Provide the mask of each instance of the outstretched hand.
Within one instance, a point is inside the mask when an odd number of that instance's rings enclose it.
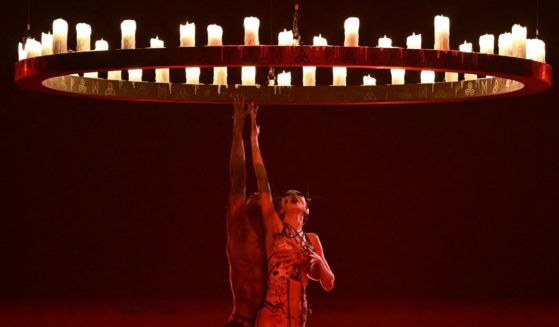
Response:
[[[245,105],[245,100],[243,95],[241,94],[235,94],[233,95],[232,95],[234,111],[233,119],[234,121],[234,126],[238,129],[242,130],[245,121],[246,113],[244,109]]]
[[[256,119],[259,108],[260,107],[253,102],[251,102],[248,106],[248,110],[250,114],[251,118],[251,127],[252,125],[251,131],[251,135],[254,137],[258,137],[260,132],[260,127],[257,123]]]

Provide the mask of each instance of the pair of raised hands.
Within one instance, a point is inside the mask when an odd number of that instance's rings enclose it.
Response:
[[[253,136],[258,136],[260,131],[260,126],[257,124],[256,119],[259,107],[254,102],[250,102],[247,106],[247,108],[245,111],[245,98],[241,95],[237,94],[237,95],[232,96],[234,109],[234,117],[233,115],[234,122],[234,126],[242,130],[245,120],[247,113],[250,114],[251,119],[252,133]]]

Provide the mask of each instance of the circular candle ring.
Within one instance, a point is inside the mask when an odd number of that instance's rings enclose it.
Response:
[[[529,95],[547,90],[551,87],[551,65],[525,59],[486,54],[417,49],[326,46],[208,46],[200,47],[130,49],[123,50],[76,52],[30,58],[17,62],[15,68],[15,81],[18,86],[29,90],[62,95],[117,100],[186,103],[207,103],[220,104],[231,103],[231,94],[240,92],[249,100],[259,104],[316,105],[355,105],[454,102],[492,98]],[[379,69],[402,68],[408,70],[432,70],[494,76],[494,77],[467,81],[418,84],[363,86],[289,86],[189,85],[177,83],[132,82],[70,76],[76,73],[140,69],[199,67],[203,68],[240,66],[275,67],[299,67],[306,66],[327,67],[342,66],[350,68]]]

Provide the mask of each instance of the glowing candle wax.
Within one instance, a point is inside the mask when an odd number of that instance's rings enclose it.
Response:
[[[41,55],[42,47],[41,43],[32,38],[27,38],[25,45],[25,49],[27,56],[27,58],[31,58],[36,57]]]
[[[499,35],[498,41],[498,45],[499,55],[506,56],[513,56],[513,50],[512,52],[513,44],[513,38],[511,33],[504,33]]]
[[[128,70],[129,77],[129,81],[134,82],[141,82],[142,80],[142,69],[132,69]]]
[[[260,23],[259,19],[255,17],[246,17],[244,20],[244,25],[245,33],[244,44],[248,46],[254,46],[259,45],[259,35],[258,35]]]
[[[213,24],[209,25],[208,25],[207,29],[208,35],[208,46],[222,46],[223,44],[222,42],[223,30],[221,26]]]
[[[385,35],[385,36],[378,39],[378,47],[383,48],[391,48],[392,46],[392,40]]]
[[[281,46],[289,46],[293,45],[293,33],[290,29],[288,32],[285,28],[284,31],[279,33],[278,36],[278,45]]]
[[[188,23],[188,22],[184,25],[180,24],[180,46],[183,47],[194,47],[195,45],[195,24],[193,23]]]
[[[327,40],[321,36],[321,34],[318,36],[314,36],[313,39],[313,46],[327,46],[328,44]]]
[[[512,53],[514,57],[522,58],[526,58],[526,46],[527,32],[527,28],[519,25],[515,24],[512,29],[512,36],[513,40],[512,49]]]
[[[365,75],[367,76],[363,76],[363,85],[366,86],[375,86],[376,84],[376,79],[370,76],[371,75]]]
[[[18,44],[18,60],[22,60],[27,59],[27,52],[25,50],[24,46],[20,41]]]
[[[437,50],[446,50],[444,51],[450,50],[449,33],[450,35],[450,23],[449,18],[441,15],[442,16],[436,16],[434,24],[435,24],[435,40],[434,49]]]
[[[355,17],[351,17],[346,19],[344,23],[345,37],[344,42],[344,46],[349,47],[355,47],[359,46],[359,30],[360,22],[359,18]]]
[[[186,84],[195,85],[200,84],[199,80],[201,72],[200,68],[198,67],[187,67],[189,68],[185,68],[186,80]],[[225,84],[227,83],[225,82],[221,84]],[[226,82],[226,77],[225,76],[225,80]]]
[[[413,35],[408,36],[406,44],[408,49],[421,49],[422,45],[422,38],[421,34],[417,35],[414,32]]]
[[[481,35],[479,39],[480,53],[489,54],[495,54],[494,49],[495,39],[494,35],[490,34]]]
[[[241,79],[242,81],[242,85],[247,86],[255,86],[256,84],[255,80],[256,76],[256,67],[254,66],[243,66],[242,69]]]
[[[278,74],[278,79],[277,77],[278,85],[279,86],[291,86],[291,72],[287,72],[283,71],[282,73]]]
[[[395,85],[401,85],[405,84],[405,69],[392,69],[390,70],[391,72],[392,84]]]
[[[315,86],[316,84],[316,67],[314,66],[306,66],[304,67],[303,68],[303,86]]]
[[[124,20],[121,24],[121,31],[122,35],[121,40],[121,48],[124,49],[135,49],[136,47],[135,39],[136,27],[136,22],[133,20]]]
[[[546,56],[545,44],[542,40],[536,39],[528,39],[527,42],[526,49],[527,53],[526,58],[531,60],[538,61],[544,63],[546,62],[545,56]]]
[[[170,82],[169,75],[169,68],[157,68],[155,71],[156,75],[156,79],[155,77],[157,83],[168,83]],[[164,41],[157,38],[151,38],[150,41],[150,47],[153,48],[164,48]]]
[[[428,70],[424,70],[422,71],[421,72],[421,83],[435,83],[435,72],[433,71]]]
[[[333,86],[346,86],[347,71],[347,67],[333,67]]]
[[[459,51],[466,52],[471,52],[473,51],[473,47],[472,43],[465,42],[459,46]],[[475,74],[470,74],[466,73],[465,75],[464,73],[464,79],[467,80],[475,80],[477,79],[477,75]]]
[[[42,48],[41,55],[52,55],[53,53],[53,35],[49,33],[42,33],[41,42]]]
[[[65,20],[61,19],[57,19],[53,21],[53,54],[66,53],[67,51],[67,44],[68,28],[68,24]]]
[[[77,36],[76,51],[90,51],[91,49],[91,36],[92,30],[90,25],[85,23],[77,23],[76,28]]]
[[[446,72],[445,75],[445,82],[458,82],[459,78],[459,74],[455,72]]]

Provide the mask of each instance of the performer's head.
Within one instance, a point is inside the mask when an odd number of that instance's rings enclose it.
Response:
[[[261,220],[262,216],[261,206],[260,201],[260,193],[258,192],[254,192],[256,193],[253,193],[247,198],[246,203],[246,212],[249,217],[248,218]]]
[[[293,212],[297,214],[303,212],[304,218],[303,224],[307,222],[310,210],[309,211],[308,201],[302,193],[296,190],[288,190],[283,196],[280,203],[279,210],[279,214],[282,219],[286,213]]]

